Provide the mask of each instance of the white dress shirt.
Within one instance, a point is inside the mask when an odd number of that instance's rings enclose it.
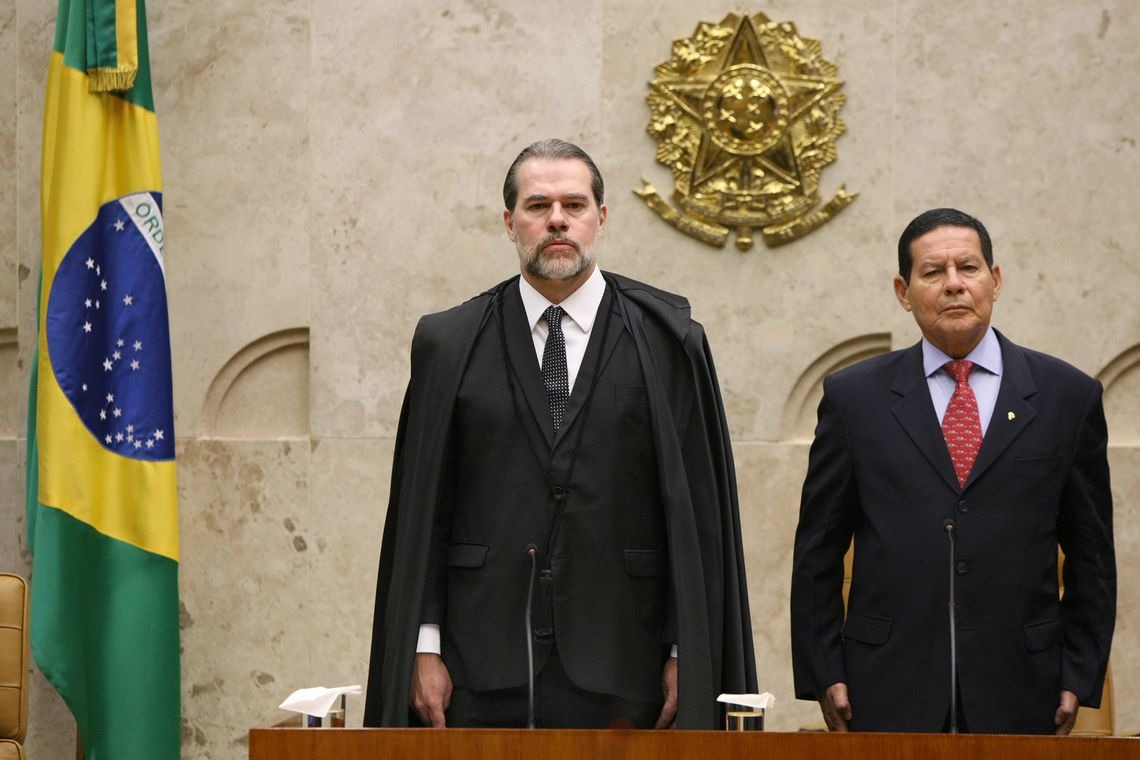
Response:
[[[599,269],[595,266],[594,271],[583,284],[559,304],[552,304],[524,278],[519,278],[519,288],[540,369],[549,328],[542,316],[549,306],[560,305],[565,313],[562,324],[565,341],[569,389],[572,394],[577,375],[581,366],[589,339],[605,290],[605,282]]]

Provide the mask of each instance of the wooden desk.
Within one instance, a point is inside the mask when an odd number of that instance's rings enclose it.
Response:
[[[573,730],[469,729],[390,729],[273,728],[250,730],[250,760],[419,760],[445,758],[463,760],[648,760],[692,758],[696,760],[730,760],[734,758],[765,760],[1101,760],[1140,759],[1140,739],[1120,737],[1076,737],[903,734],[841,734],[756,732]]]

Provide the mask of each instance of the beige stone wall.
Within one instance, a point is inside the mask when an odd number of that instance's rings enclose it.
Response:
[[[769,728],[787,731],[818,718],[813,705],[792,700],[787,609],[791,545],[820,378],[855,357],[913,343],[918,332],[891,294],[895,239],[907,220],[926,207],[953,204],[987,221],[1006,280],[994,322],[1016,341],[1063,357],[1106,382],[1121,583],[1114,666],[1119,728],[1140,730],[1140,591],[1131,580],[1140,570],[1140,255],[1138,133],[1140,9],[1134,1],[774,0],[749,9],[794,22],[840,67],[848,98],[838,160],[823,175],[825,197],[844,183],[861,197],[811,237],[778,249],[713,250],[661,223],[631,192],[642,178],[671,187],[646,130],[646,82],[678,38],[736,8],[717,3],[591,1],[568,6],[506,0],[171,1],[150,3],[152,61],[163,154],[182,528],[184,758],[245,758],[248,728],[283,718],[275,706],[296,686],[364,682],[376,565],[395,427],[407,371],[407,346],[418,315],[452,305],[512,273],[515,257],[499,222],[501,179],[510,158],[531,139],[557,134],[586,146],[606,173],[611,211],[603,266],[688,295],[711,337],[734,437],[761,684],[780,698]],[[44,0],[0,0],[0,281],[0,570],[28,571],[22,501],[26,390],[33,343],[39,231],[38,176],[43,89],[56,8]],[[74,730],[57,696],[36,676],[29,755],[67,758]],[[350,704],[350,722],[359,724],[362,700]]]

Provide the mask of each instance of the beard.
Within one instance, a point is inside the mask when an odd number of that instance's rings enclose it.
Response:
[[[583,274],[595,263],[600,242],[597,238],[590,247],[584,249],[578,241],[563,235],[547,235],[533,246],[525,246],[521,240],[516,240],[516,247],[523,270],[538,279],[556,281],[572,280]],[[542,248],[554,241],[564,242],[573,247],[574,255],[544,255]]]

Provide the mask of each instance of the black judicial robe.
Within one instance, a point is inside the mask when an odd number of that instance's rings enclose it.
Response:
[[[632,338],[644,376],[670,557],[679,653],[679,704],[677,724],[680,728],[715,729],[724,725],[716,696],[722,692],[754,692],[757,686],[732,454],[719,389],[703,328],[691,319],[688,301],[615,274],[603,273],[614,304],[613,329],[626,329]],[[365,725],[401,726],[409,723],[408,693],[428,571],[435,507],[440,500],[447,447],[457,393],[474,344],[510,287],[518,287],[516,276],[456,308],[422,318],[412,345],[412,373],[398,428],[391,489],[379,567]]]

